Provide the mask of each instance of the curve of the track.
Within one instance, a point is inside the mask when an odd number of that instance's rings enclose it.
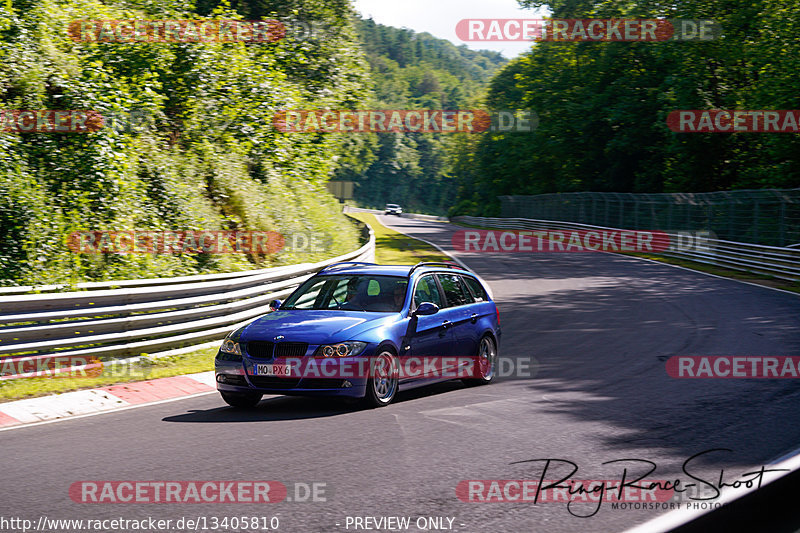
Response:
[[[737,479],[740,474],[800,447],[800,382],[793,380],[678,380],[667,377],[664,362],[671,355],[800,355],[800,296],[612,254],[461,254],[457,256],[490,283],[502,314],[502,356],[534,358],[537,371],[531,378],[502,379],[489,387],[465,388],[456,381],[402,394],[397,403],[379,410],[364,410],[302,398],[269,397],[253,412],[239,413],[227,408],[215,394],[59,423],[0,432],[0,448],[3,453],[0,517],[48,518],[172,518],[204,516],[280,516],[282,531],[345,531],[346,516],[413,516],[433,516],[453,517],[456,531],[620,531],[667,511],[613,509],[607,503],[591,518],[575,518],[562,503],[517,504],[463,503],[455,496],[457,482],[470,479],[538,479],[541,463],[511,463],[539,458],[564,458],[580,465],[575,479],[609,479],[622,471],[603,462],[626,458],[647,459],[659,465],[652,479],[675,479],[687,457],[711,448],[728,448],[697,464],[694,472],[713,480],[723,468],[727,479]],[[328,483],[328,502],[257,505],[197,505],[77,504],[69,499],[67,488],[78,480],[268,480]],[[453,225],[381,216],[386,225],[452,250]]]

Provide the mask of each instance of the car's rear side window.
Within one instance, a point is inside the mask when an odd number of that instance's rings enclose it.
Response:
[[[435,304],[440,308],[444,307],[439,290],[433,275],[426,275],[419,280],[416,286],[414,294],[414,304],[417,308],[421,303],[428,302]]]
[[[464,285],[460,276],[453,274],[438,274],[437,276],[444,292],[449,307],[453,307],[473,303],[473,299]]]
[[[471,292],[475,302],[489,301],[489,299],[487,294],[481,283],[476,279],[469,276],[463,276],[462,278],[465,282]]]

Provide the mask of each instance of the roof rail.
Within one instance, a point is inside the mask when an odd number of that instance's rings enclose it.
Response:
[[[450,268],[454,268],[462,270],[469,272],[467,268],[454,262],[420,262],[412,267],[408,273],[409,277],[417,269],[422,267],[433,266],[444,266]]]
[[[325,267],[321,269],[318,273],[321,273],[333,268],[336,267],[336,268],[349,266],[352,265],[361,265],[376,266],[376,263],[361,262],[348,261],[342,262],[334,263]]]

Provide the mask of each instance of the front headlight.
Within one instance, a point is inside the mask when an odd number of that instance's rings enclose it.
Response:
[[[344,357],[355,356],[361,353],[366,348],[367,344],[366,342],[354,341],[349,341],[332,345],[321,345],[316,351],[315,356],[328,358],[335,357]]]
[[[242,354],[239,343],[235,342],[230,339],[225,339],[220,347],[220,351],[224,353],[236,355],[241,356]]]
[[[242,352],[239,343],[227,337],[223,342],[216,357],[217,360],[221,361],[238,362],[242,361]]]

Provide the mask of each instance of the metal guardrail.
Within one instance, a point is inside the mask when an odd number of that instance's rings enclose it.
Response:
[[[271,272],[276,274],[282,270],[290,270],[294,265],[265,269],[235,272],[212,274],[207,274],[162,278],[137,279],[95,282],[85,282],[72,285],[62,284],[26,286],[0,287],[0,295],[25,294],[35,292],[40,293],[73,290],[92,290],[157,286],[166,285],[240,278]]]
[[[37,294],[13,294],[27,288],[18,287],[0,293],[0,364],[10,361],[29,360],[37,361],[55,357],[95,357],[104,360],[174,349],[219,339],[236,327],[266,313],[269,301],[287,296],[303,281],[327,265],[342,261],[375,261],[375,235],[368,227],[369,241],[355,251],[320,262],[233,273],[141,280],[129,280],[79,284],[80,291]],[[59,286],[47,286],[44,291],[58,290]]]
[[[449,219],[446,217],[437,216],[420,214],[407,213],[403,213],[401,216],[405,218],[419,219],[420,220],[442,222],[447,222]]]
[[[705,246],[683,249],[679,246],[671,246],[668,250],[661,252],[652,252],[665,256],[679,258],[730,269],[766,275],[790,281],[800,281],[800,249],[787,247],[777,247],[721,240],[709,240]],[[495,218],[464,216],[451,218],[454,223],[487,228],[540,231],[545,230],[590,230],[621,231],[622,229],[560,221],[540,220],[521,218]],[[663,232],[669,235],[671,243],[678,242],[682,235],[678,233]]]

